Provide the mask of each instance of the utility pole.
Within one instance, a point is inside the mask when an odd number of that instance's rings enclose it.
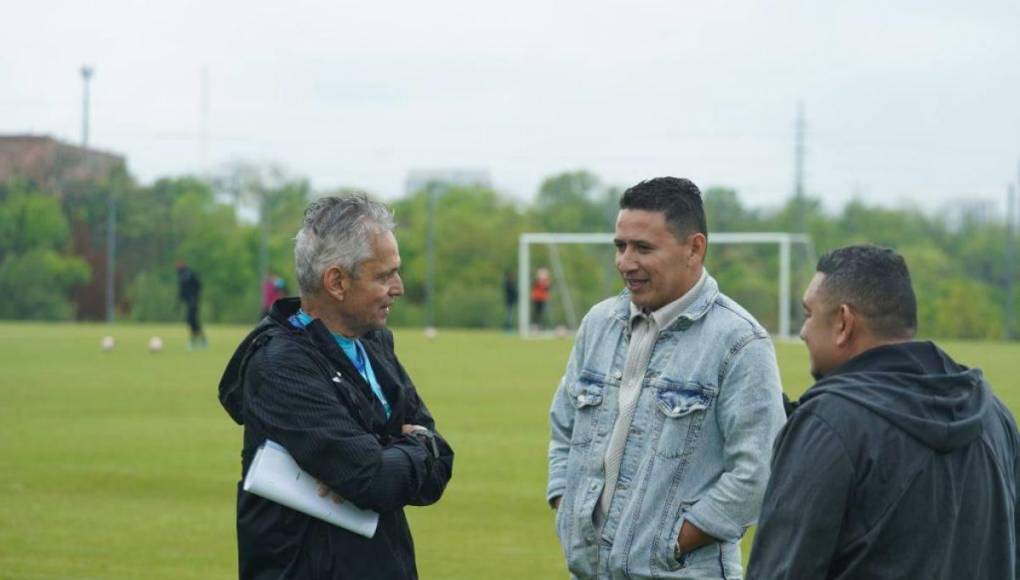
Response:
[[[806,201],[804,181],[805,149],[805,114],[803,101],[798,101],[795,128],[794,172],[793,227],[794,231],[801,234],[807,234],[806,213]],[[802,309],[797,306],[797,301],[788,296],[780,308],[780,314],[785,311],[798,313],[799,318]],[[797,267],[796,272],[796,284],[801,288],[805,288],[804,272],[802,267]],[[780,246],[780,261],[785,260],[789,265],[790,256],[788,243]],[[789,315],[782,319],[781,325],[789,322]]]
[[[794,188],[795,214],[795,226],[797,233],[806,233],[806,226],[804,190],[804,146],[805,130],[804,109],[803,102],[798,102],[795,132],[795,162],[794,173],[795,181]]]

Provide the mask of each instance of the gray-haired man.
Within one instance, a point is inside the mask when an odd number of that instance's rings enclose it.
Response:
[[[283,445],[305,471],[318,479],[334,496],[381,514],[375,535],[368,539],[238,489],[237,522],[240,578],[247,579],[291,578],[334,579],[417,579],[413,545],[403,506],[434,504],[440,497],[452,473],[453,451],[435,431],[434,421],[394,353],[392,334],[384,328],[392,303],[403,294],[398,247],[389,210],[361,195],[321,198],[310,205],[296,239],[295,262],[301,297],[277,301],[268,315],[237,349],[220,382],[220,400],[233,419],[244,426],[242,472],[246,474],[255,451],[268,439]]]

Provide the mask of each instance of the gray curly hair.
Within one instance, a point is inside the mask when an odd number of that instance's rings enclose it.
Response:
[[[359,266],[373,255],[371,244],[374,235],[393,230],[395,223],[392,212],[385,206],[369,199],[363,192],[344,196],[320,198],[312,202],[305,211],[303,224],[295,239],[295,268],[301,294],[305,296],[317,295],[323,288],[322,281],[323,274],[329,267],[338,266],[357,279]]]

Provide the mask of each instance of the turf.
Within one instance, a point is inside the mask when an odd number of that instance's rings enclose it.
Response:
[[[247,329],[239,327],[210,328],[210,349],[187,353],[183,326],[0,324],[0,578],[204,579],[237,577],[233,517],[241,432],[219,407],[214,390],[229,354]],[[566,576],[553,530],[553,515],[544,502],[547,408],[570,349],[570,340],[523,341],[496,333],[443,331],[436,340],[426,340],[417,329],[397,332],[397,350],[457,454],[454,477],[443,500],[434,507],[409,509],[423,579],[554,578]],[[963,362],[984,368],[997,392],[1013,410],[1020,409],[1020,389],[1015,386],[1020,347],[1006,343],[944,343],[945,348]],[[786,392],[796,396],[809,385],[805,349],[798,343],[777,345]],[[147,353],[146,342],[154,334],[162,337],[167,346],[158,354]],[[110,353],[99,351],[100,338],[111,333],[118,343]]]

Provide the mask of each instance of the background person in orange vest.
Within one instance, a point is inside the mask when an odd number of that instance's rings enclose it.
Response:
[[[550,289],[550,280],[548,268],[539,268],[536,272],[536,276],[531,291],[531,297],[533,316],[532,318],[534,327],[540,329],[545,327],[545,307],[549,297]]]

